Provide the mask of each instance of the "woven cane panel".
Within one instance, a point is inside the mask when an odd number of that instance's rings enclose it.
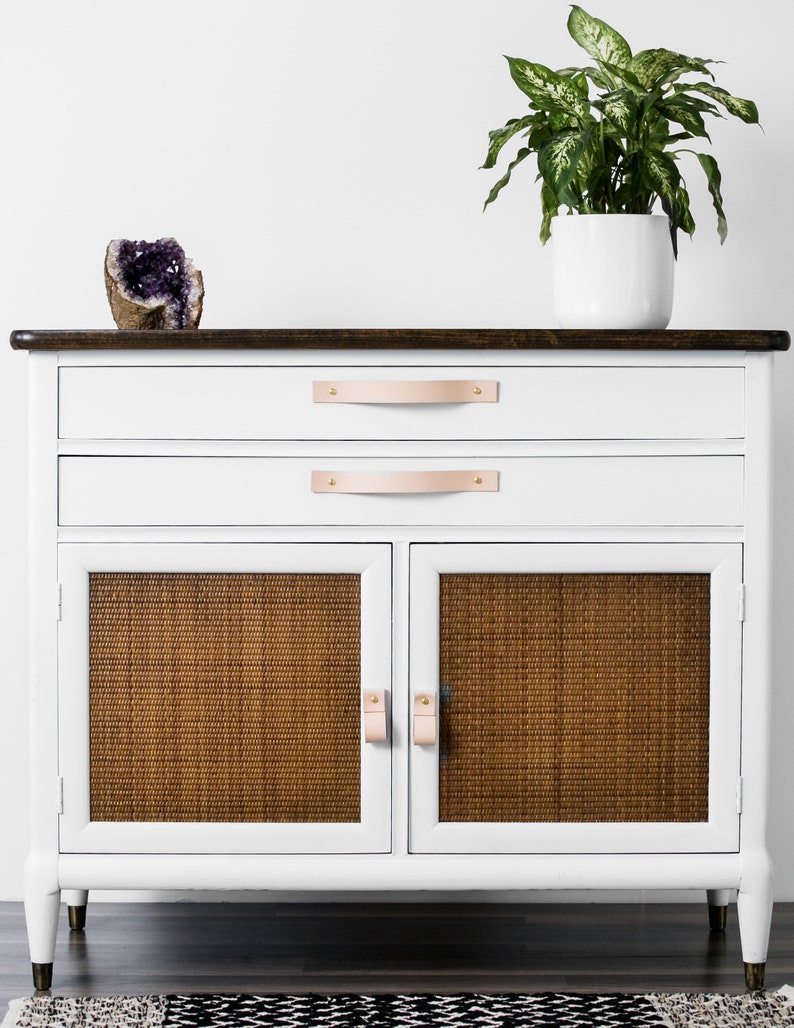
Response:
[[[360,818],[360,577],[353,574],[175,574],[101,573],[90,575],[90,731],[91,819],[100,821],[209,822],[358,822]]]
[[[440,821],[504,822],[700,822],[708,819],[710,576],[701,574],[453,574],[441,576]]]

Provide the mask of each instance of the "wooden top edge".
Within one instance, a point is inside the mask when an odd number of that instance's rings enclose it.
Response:
[[[789,349],[790,337],[788,331],[750,330],[666,330],[662,331],[515,329],[196,329],[192,330],[23,330],[11,332],[10,342],[13,349],[30,351],[93,350],[319,349],[384,350],[436,349],[555,350],[689,350],[782,351]]]

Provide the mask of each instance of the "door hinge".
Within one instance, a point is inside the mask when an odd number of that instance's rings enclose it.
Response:
[[[56,782],[57,786],[56,794],[57,804],[57,814],[64,814],[64,806],[63,777],[58,777]]]
[[[737,780],[736,796],[737,814],[743,814],[743,778],[740,776]]]
[[[739,621],[744,622],[745,618],[746,600],[746,589],[744,583],[739,585],[738,610]]]
[[[62,587],[61,583],[56,583],[56,620],[60,622],[62,618]]]

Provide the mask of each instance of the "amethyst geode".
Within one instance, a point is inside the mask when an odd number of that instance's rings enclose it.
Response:
[[[119,329],[174,329],[197,328],[201,317],[204,293],[202,276],[174,238],[163,238],[152,242],[121,239],[112,240],[108,246],[105,261],[105,279],[108,297],[114,319]]]

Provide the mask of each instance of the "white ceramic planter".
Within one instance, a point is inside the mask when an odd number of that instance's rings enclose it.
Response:
[[[664,329],[669,322],[672,312],[675,264],[669,229],[669,221],[666,215],[596,214],[592,215],[558,215],[552,221],[553,292],[555,313],[560,327],[574,329]]]

